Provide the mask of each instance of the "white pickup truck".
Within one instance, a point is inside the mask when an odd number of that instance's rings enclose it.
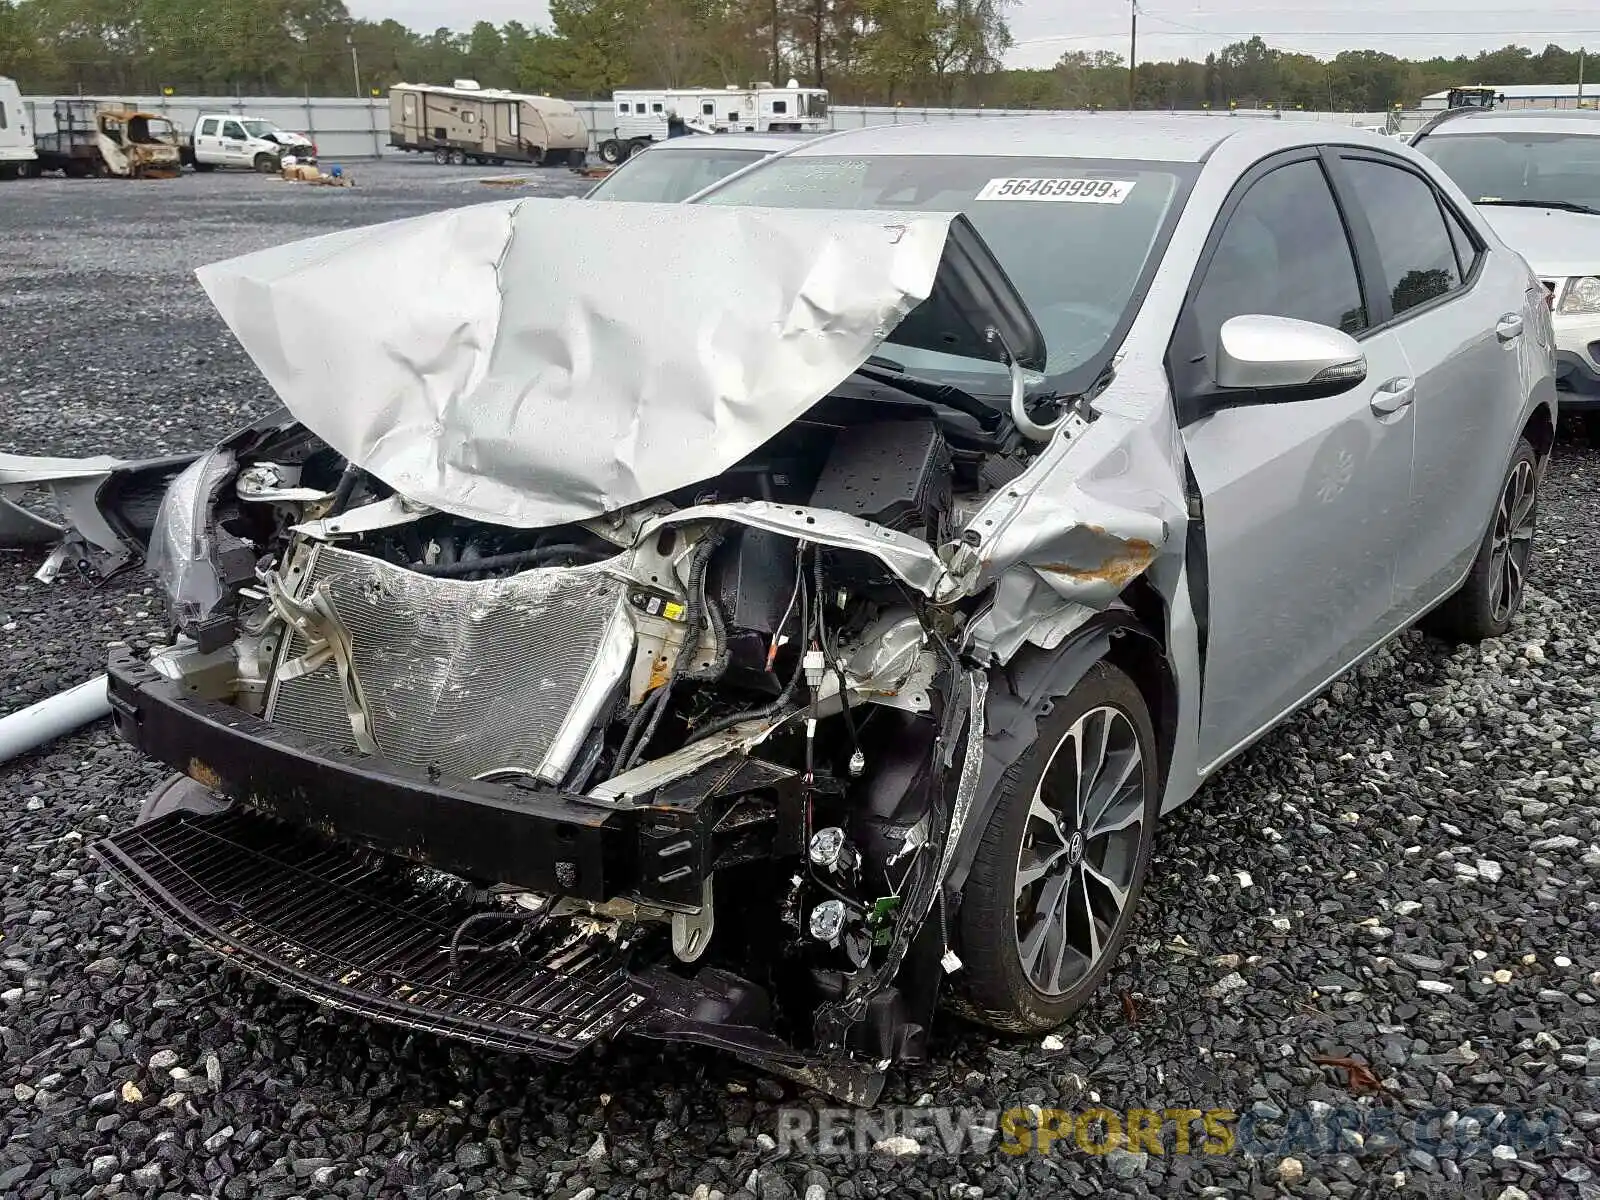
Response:
[[[278,173],[289,158],[302,163],[315,163],[317,154],[315,144],[303,134],[283,130],[270,120],[232,113],[203,113],[197,118],[192,134],[184,148],[184,160],[200,172],[223,167],[246,168],[269,174]]]

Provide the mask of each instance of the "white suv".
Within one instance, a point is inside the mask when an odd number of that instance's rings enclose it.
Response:
[[[1600,411],[1600,112],[1589,110],[1462,110],[1419,134],[1411,145],[1442,168],[1476,203],[1497,234],[1524,257],[1549,289],[1557,351],[1557,378],[1563,410]]]

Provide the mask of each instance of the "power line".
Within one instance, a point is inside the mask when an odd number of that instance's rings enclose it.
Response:
[[[1373,44],[1392,38],[1428,38],[1443,41],[1451,39],[1511,37],[1510,45],[1517,45],[1527,38],[1567,38],[1600,35],[1600,29],[1523,30],[1510,34],[1502,30],[1479,31],[1455,30],[1442,34],[1437,31],[1398,31],[1367,35],[1353,35],[1347,32],[1287,30],[1210,31],[1177,24],[1177,29],[1218,41],[1248,41],[1251,37],[1295,39],[1309,38],[1342,40],[1351,43],[1350,49],[1371,49]],[[1109,31],[1104,33],[1045,35],[1015,40],[1014,46],[1077,41],[1116,41],[1120,35]],[[1141,15],[1148,19],[1173,24],[1142,8]],[[1179,35],[1158,33],[1153,36],[1174,38]]]

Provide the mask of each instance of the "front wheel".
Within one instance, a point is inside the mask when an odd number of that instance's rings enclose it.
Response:
[[[1507,634],[1524,600],[1526,575],[1530,565],[1537,516],[1538,458],[1533,446],[1523,437],[1518,443],[1503,481],[1492,519],[1468,575],[1459,589],[1423,619],[1422,627],[1427,632],[1446,641],[1473,643]]]
[[[623,145],[614,139],[606,139],[600,143],[598,150],[601,161],[608,165],[615,165],[621,162],[624,156]]]
[[[999,799],[978,847],[956,922],[957,944],[965,968],[953,977],[956,1006],[963,1014],[1001,1031],[1033,1035],[1059,1026],[1093,994],[1122,950],[1148,867],[1160,807],[1156,735],[1141,692],[1125,673],[1102,661],[1038,722],[1036,741],[1001,778]]]
[[[255,171],[262,174],[277,174],[281,168],[280,161],[276,156],[263,152],[255,156],[253,163]]]

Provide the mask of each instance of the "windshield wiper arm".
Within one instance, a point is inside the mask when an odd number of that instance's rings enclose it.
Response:
[[[937,383],[901,373],[881,373],[871,367],[884,365],[888,360],[868,359],[866,364],[856,370],[855,374],[873,382],[880,383],[932,404],[954,410],[972,418],[985,433],[993,434],[999,431],[1007,417],[1004,413],[954,385]]]
[[[1530,207],[1555,209],[1591,215],[1600,215],[1600,209],[1579,203],[1558,200],[1485,198],[1477,201],[1478,205],[1489,206]]]

